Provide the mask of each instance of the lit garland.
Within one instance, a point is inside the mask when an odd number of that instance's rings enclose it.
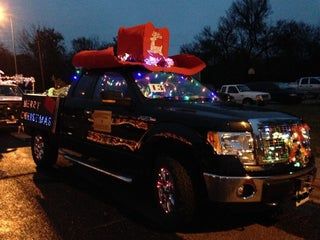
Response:
[[[311,156],[311,150],[309,146],[308,147],[309,141],[309,136],[308,132],[311,128],[306,124],[302,124],[304,125],[294,125],[292,128],[292,134],[293,132],[291,139],[291,147],[290,145],[291,150],[289,154],[289,159],[292,163],[298,160],[303,160],[301,161],[305,162],[305,159]]]
[[[77,68],[73,76],[72,77],[72,81],[76,81],[79,80],[80,77],[82,73],[82,69],[81,68]]]
[[[166,67],[170,67],[174,66],[174,62],[173,59],[169,58],[165,58],[163,55],[157,54],[150,52],[149,53],[148,51],[149,55],[148,57],[144,59],[144,63],[151,66]]]
[[[0,84],[23,84],[28,85],[30,82],[31,84],[35,83],[35,79],[32,77],[24,77],[21,75],[18,75],[14,76],[0,76]]]
[[[133,62],[137,61],[133,58],[133,56],[127,53],[125,53],[125,54],[121,56],[119,54],[118,58],[120,61],[127,62]]]
[[[146,57],[142,62],[150,66],[165,67],[173,67],[174,65],[174,63],[173,59],[164,57],[163,55],[151,52],[152,51],[148,51],[148,57]],[[136,62],[136,59],[131,55],[127,53],[126,53],[121,56],[119,54],[118,58],[120,61],[127,62]]]

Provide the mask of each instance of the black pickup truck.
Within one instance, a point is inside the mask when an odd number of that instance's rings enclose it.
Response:
[[[25,95],[23,99],[23,109],[21,115],[26,130],[32,137],[32,153],[35,163],[40,167],[49,167],[56,163],[58,152],[66,159],[129,184],[138,179],[144,179],[153,189],[160,214],[167,223],[173,221],[188,222],[197,210],[198,203],[203,199],[208,199],[214,202],[233,203],[257,203],[276,204],[288,199],[295,200],[297,206],[307,201],[316,172],[315,164],[310,148],[309,127],[297,117],[256,107],[249,107],[219,102],[215,95],[194,78],[175,73],[163,72],[153,72],[137,66],[84,70],[75,76],[66,97],[51,97],[40,95]]]

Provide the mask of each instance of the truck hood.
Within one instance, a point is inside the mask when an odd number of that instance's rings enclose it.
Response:
[[[271,121],[278,119],[290,119],[299,121],[299,118],[286,113],[278,112],[269,109],[258,107],[249,107],[236,104],[212,103],[188,102],[173,102],[169,104],[158,105],[158,109],[161,109],[159,117],[166,121],[177,121],[184,125],[195,126],[203,128],[209,127],[210,128],[225,129],[230,127],[230,123],[235,122],[240,122],[244,121],[249,122],[249,120],[258,119],[270,120]]]

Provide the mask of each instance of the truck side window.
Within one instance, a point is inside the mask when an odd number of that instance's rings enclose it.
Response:
[[[94,99],[100,99],[101,97],[101,92],[108,91],[116,92],[120,92],[122,97],[126,97],[128,95],[127,90],[127,84],[125,79],[120,73],[112,72],[107,72],[100,76],[97,82],[97,84],[94,93]]]
[[[221,92],[225,93],[226,91],[226,87],[224,87],[226,86],[222,87]]]
[[[233,86],[229,86],[228,92],[231,93],[238,93],[238,92],[237,88]]]
[[[80,98],[88,98],[91,91],[92,87],[91,87],[93,83],[94,83],[96,79],[96,75],[94,75],[86,74],[82,76],[82,77],[79,81],[73,93],[73,97]]]
[[[320,84],[320,80],[319,80],[315,78],[311,78],[310,80],[310,84]]]
[[[301,80],[301,84],[307,85],[308,83],[308,78],[304,78]]]

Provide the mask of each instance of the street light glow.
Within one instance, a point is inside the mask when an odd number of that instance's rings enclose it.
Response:
[[[6,12],[4,8],[1,6],[0,7],[0,23],[2,23],[5,19]]]

